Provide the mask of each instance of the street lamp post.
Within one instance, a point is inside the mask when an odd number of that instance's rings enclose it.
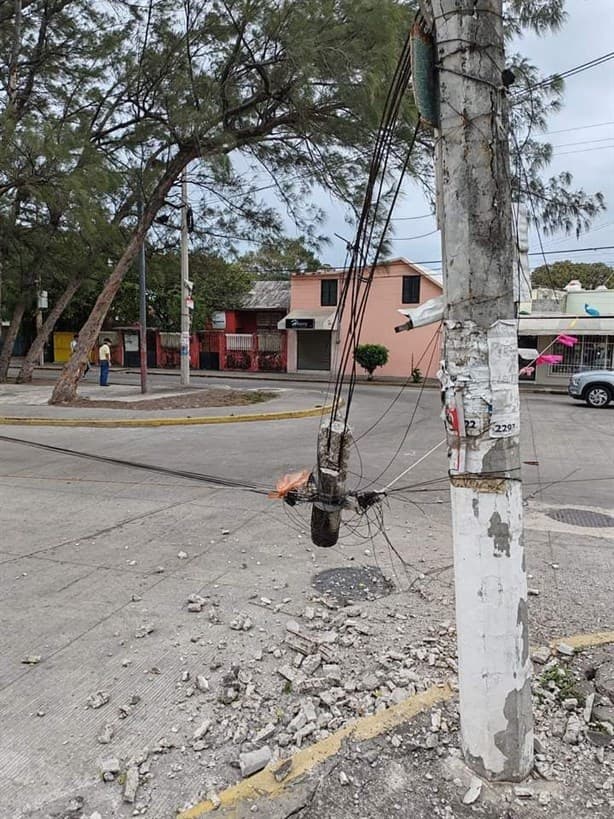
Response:
[[[147,303],[146,280],[146,266],[145,245],[146,241],[144,236],[139,252],[138,260],[139,276],[139,348],[140,373],[141,393],[146,394],[148,389],[147,378]],[[143,213],[143,202],[141,196],[138,197],[138,219],[141,220]]]
[[[188,197],[187,168],[183,168],[181,181],[182,187],[181,222],[181,333],[180,344],[181,386],[189,386],[190,382],[190,313],[189,302],[191,295],[189,276],[188,233]]]

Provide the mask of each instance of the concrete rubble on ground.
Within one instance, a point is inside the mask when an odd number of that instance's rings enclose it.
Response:
[[[325,738],[357,718],[388,710],[413,695],[448,681],[455,688],[457,667],[455,628],[449,620],[435,625],[421,624],[421,639],[415,635],[411,617],[381,601],[355,603],[314,597],[304,607],[262,596],[253,599],[254,612],[233,611],[226,617],[216,595],[201,596],[195,592],[179,603],[192,634],[190,644],[209,648],[207,665],[183,657],[172,704],[177,725],[147,753],[124,762],[112,754],[117,725],[97,722],[94,736],[111,751],[102,764],[102,779],[121,784],[121,797],[133,806],[134,816],[152,810],[151,784],[155,776],[177,777],[190,756],[210,776],[192,799],[209,798],[216,805],[219,793],[242,777],[250,777],[269,765],[280,783],[290,774],[294,752]],[[612,664],[596,662],[593,672],[578,671],[578,663],[587,661],[585,655],[560,644],[552,649],[544,646],[533,650],[536,729],[536,776],[540,782],[573,784],[577,765],[598,766],[604,775],[590,803],[597,806],[612,802],[612,750],[614,746],[614,705],[607,692],[612,684]],[[456,704],[433,708],[425,717],[425,727],[419,741],[408,741],[400,731],[385,738],[391,752],[427,754],[440,761],[460,755]],[[535,790],[531,780],[511,795],[516,802],[555,811],[558,795]],[[455,786],[459,804],[479,805],[485,797],[480,779]],[[135,695],[119,710],[119,717],[135,719],[132,712],[142,696]],[[92,709],[108,703],[108,693],[101,689],[87,700]],[[355,784],[349,768],[336,774],[337,783],[351,790]],[[362,763],[379,766],[379,753],[364,749]],[[147,698],[143,694],[139,709],[147,709]]]

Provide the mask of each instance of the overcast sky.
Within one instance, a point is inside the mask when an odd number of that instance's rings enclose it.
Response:
[[[578,239],[562,234],[544,239],[544,249],[549,250],[573,249],[574,252],[548,256],[548,261],[569,258],[579,261],[604,261],[614,266],[614,250],[579,254],[578,249],[604,245],[614,245],[614,85],[614,61],[611,61],[567,79],[563,110],[550,119],[549,132],[542,137],[555,147],[553,162],[547,172],[548,176],[567,170],[574,175],[574,186],[589,192],[601,191],[605,195],[608,209],[596,219],[590,232]],[[528,34],[511,48],[526,54],[545,76],[569,69],[613,51],[614,0],[567,0],[568,21],[561,31],[543,38]],[[441,266],[432,262],[441,259],[440,235],[436,232],[422,238],[408,239],[436,230],[433,217],[420,218],[429,211],[429,205],[416,186],[408,185],[404,199],[395,210],[394,255],[402,255],[416,262],[429,262],[428,266],[436,270]],[[347,234],[352,231],[343,221],[342,210],[331,201],[319,203],[331,214],[322,232]],[[322,260],[333,265],[342,265],[346,252],[340,241],[336,240],[321,252]],[[536,237],[532,235],[530,251],[539,251]],[[531,266],[538,266],[543,260],[532,255]]]

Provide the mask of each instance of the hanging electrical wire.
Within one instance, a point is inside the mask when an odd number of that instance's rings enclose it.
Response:
[[[392,215],[419,131],[420,120],[416,125],[392,198],[392,202],[383,220],[380,213],[384,196],[384,188],[389,176],[389,167],[403,102],[411,77],[411,42],[408,34],[389,87],[370,165],[364,198],[348,267],[344,276],[335,318],[337,324],[347,315],[348,325],[338,365],[330,418],[322,424],[318,438],[317,468],[310,482],[317,498],[313,501],[311,527],[312,539],[317,545],[331,547],[337,542],[343,505],[348,501],[345,487],[350,449],[352,445],[349,419],[357,377],[357,365],[355,353],[359,340],[376,267],[383,248]],[[340,414],[343,389],[347,387],[344,416]],[[375,237],[381,224],[378,241]]]

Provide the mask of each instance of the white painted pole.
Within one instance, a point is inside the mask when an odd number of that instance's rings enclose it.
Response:
[[[187,283],[189,279],[188,216],[188,194],[187,167],[182,170],[181,183],[182,187],[181,224],[181,337],[180,341],[181,385],[187,387],[190,383],[190,313],[188,305],[188,299],[190,292]]]
[[[41,275],[37,273],[36,284],[37,307],[35,319],[36,336],[39,335],[43,325],[42,298],[42,282]],[[41,348],[39,355],[39,366],[44,366],[44,344]]]
[[[517,340],[513,286],[514,265],[505,95],[501,77],[504,61],[501,0],[481,0],[478,5],[459,0],[429,0],[436,33],[441,115],[438,130],[438,212],[442,233],[446,303],[444,353],[441,371],[449,452],[455,571],[462,745],[466,761],[480,775],[489,779],[518,781],[527,776],[533,765],[533,734],[525,562],[522,533],[522,495],[520,478]]]

